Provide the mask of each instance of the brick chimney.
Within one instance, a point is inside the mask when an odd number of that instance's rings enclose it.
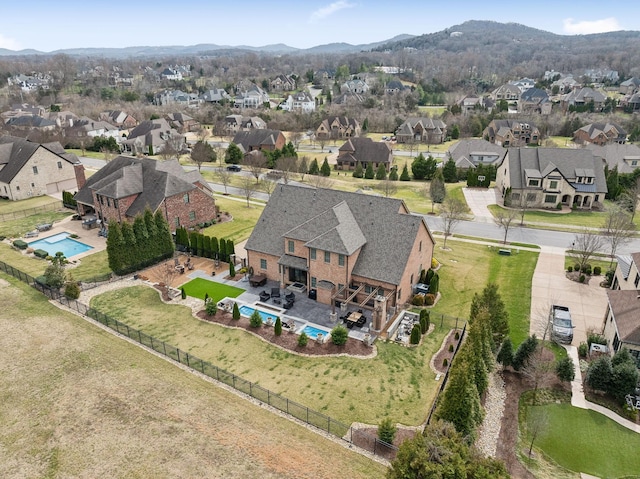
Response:
[[[86,183],[86,181],[84,165],[80,164],[75,164],[74,167],[75,174],[78,190],[82,189]]]

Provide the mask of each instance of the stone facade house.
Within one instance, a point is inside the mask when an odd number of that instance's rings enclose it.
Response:
[[[184,113],[176,112],[178,113],[170,113],[164,116],[171,127],[177,130],[178,132],[183,133],[198,131],[202,125],[192,117]]]
[[[360,136],[361,132],[361,127],[358,120],[349,117],[331,116],[323,120],[316,130],[316,139],[320,140],[341,139],[345,139]]]
[[[583,87],[585,88],[576,89],[567,94],[562,97],[561,104],[564,111],[566,111],[573,106],[577,108],[586,106],[591,103],[593,104],[593,111],[602,111],[606,98],[604,94],[589,87]]]
[[[166,119],[162,118],[158,119],[143,121],[130,132],[128,138],[121,143],[125,152],[130,152],[133,154],[154,155],[162,152],[168,143],[176,152],[182,150],[186,142],[185,137],[176,130],[170,126]]]
[[[299,92],[288,95],[286,99],[279,105],[282,110],[289,111],[295,111],[305,113],[313,113],[316,109],[316,103],[312,96],[307,92]]]
[[[601,160],[593,155],[592,151],[585,149],[540,148],[510,148],[497,169],[496,184],[503,197],[510,193],[510,199],[513,204],[522,204],[532,208],[545,208],[554,209],[560,204],[575,208],[592,209],[601,208],[607,191],[607,187]]]
[[[261,129],[253,129],[255,130],[244,131],[240,131],[234,136],[233,141],[245,154],[254,151],[272,151],[278,149],[282,149],[286,143],[286,139],[283,133],[279,130]]]
[[[249,131],[255,129],[267,129],[267,123],[259,117],[255,116],[250,117],[239,115],[227,115],[224,120],[224,132],[229,135],[233,135],[239,131]]]
[[[253,272],[279,282],[282,288],[296,282],[305,286],[320,303],[354,305],[372,311],[372,330],[381,331],[398,308],[411,300],[414,286],[419,280],[421,270],[430,268],[434,245],[434,240],[423,218],[411,214],[402,200],[334,190],[288,185],[277,185],[246,244],[248,266]]]
[[[124,129],[134,128],[139,123],[134,117],[123,111],[119,110],[111,110],[103,112],[99,115],[99,119],[106,121],[117,127]]]
[[[375,172],[381,164],[385,166],[385,171],[389,171],[393,161],[393,157],[391,147],[388,143],[382,142],[374,142],[372,139],[364,137],[355,137],[346,141],[339,149],[335,167],[339,170],[353,171],[359,163],[365,170],[369,164],[371,164]]]
[[[416,143],[439,144],[445,141],[447,128],[445,123],[438,119],[434,119],[427,117],[415,117],[409,118],[399,126],[395,133],[396,139],[398,143]]]
[[[0,197],[6,198],[13,201],[21,200],[36,196],[42,196],[63,191],[75,191],[83,185],[85,180],[84,167],[76,156],[65,152],[59,143],[40,144],[25,139],[9,136],[2,136],[0,140]]]
[[[265,103],[269,103],[270,101],[269,95],[261,88],[254,84],[251,84],[248,89],[244,90],[238,91],[234,100],[234,106],[237,108],[250,108],[254,109],[261,108]]]
[[[626,142],[627,132],[618,124],[606,122],[608,123],[591,123],[580,128],[574,132],[574,141],[579,144],[593,144],[601,146],[606,144],[613,143],[623,144]]]
[[[517,86],[513,84],[508,83],[501,86],[496,89],[491,93],[491,97],[497,102],[504,100],[512,102],[516,102],[519,100],[522,90]]]
[[[288,91],[292,91],[296,89],[297,82],[294,78],[288,75],[281,74],[277,76],[271,81],[269,85],[271,91],[284,92]]]
[[[162,211],[172,231],[181,226],[189,228],[217,217],[216,205],[210,187],[197,170],[185,171],[177,160],[158,161],[153,159],[118,156],[90,177],[76,195],[79,213],[84,214],[93,213],[106,224],[112,222],[133,221],[136,215],[143,213],[147,207],[154,213],[158,210]]]
[[[617,168],[618,173],[626,174],[631,173],[640,166],[640,147],[633,144],[625,144],[612,143],[602,146],[591,144],[585,146],[592,151],[595,156],[602,159],[603,166],[607,166],[610,170]]]
[[[457,168],[465,169],[474,168],[480,165],[496,165],[502,161],[507,151],[506,149],[482,139],[462,139],[450,148],[447,156],[454,160]]]
[[[490,142],[505,147],[518,147],[528,145],[538,145],[540,141],[540,134],[538,128],[532,123],[514,119],[495,119],[490,122],[483,132],[483,137]]]

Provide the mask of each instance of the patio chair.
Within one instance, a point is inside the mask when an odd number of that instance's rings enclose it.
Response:
[[[286,309],[291,309],[294,305],[294,301],[292,300],[288,300],[284,303],[283,308]]]
[[[265,291],[261,291],[259,295],[260,301],[264,302],[268,301],[271,297],[271,295]]]
[[[281,298],[280,289],[279,287],[277,288],[271,288],[271,295],[270,293],[271,298]]]
[[[290,293],[286,293],[284,297],[286,301],[295,301],[295,294],[292,292],[288,292]]]

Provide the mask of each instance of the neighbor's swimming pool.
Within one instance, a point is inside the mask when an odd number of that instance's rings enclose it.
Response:
[[[29,247],[35,249],[41,249],[46,251],[50,256],[54,256],[58,252],[62,252],[67,259],[93,249],[93,247],[76,240],[69,238],[69,233],[59,233],[57,234],[28,243]]]
[[[264,323],[268,322],[269,318],[270,320],[275,323],[277,316],[273,313],[267,313],[263,311],[258,309],[258,312]],[[246,317],[250,317],[257,309],[244,305],[239,308],[240,314]]]

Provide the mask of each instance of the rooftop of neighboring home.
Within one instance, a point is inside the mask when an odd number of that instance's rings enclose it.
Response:
[[[632,173],[636,168],[640,166],[640,147],[633,144],[627,144],[611,143],[603,146],[592,144],[586,145],[586,148],[592,151],[594,155],[602,159],[611,170],[617,166],[619,173]],[[635,160],[636,165],[632,165]]]

